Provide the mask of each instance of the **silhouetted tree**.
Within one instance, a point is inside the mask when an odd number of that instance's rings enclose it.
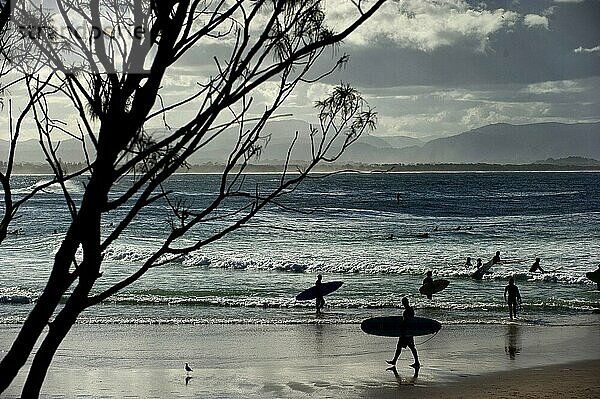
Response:
[[[37,397],[55,352],[82,311],[102,301],[131,284],[152,268],[166,263],[217,240],[245,224],[260,210],[297,186],[319,162],[332,162],[367,129],[374,127],[375,115],[353,88],[344,84],[335,88],[328,98],[315,103],[319,122],[306,133],[310,140],[312,157],[305,166],[292,171],[290,156],[301,132],[296,132],[276,186],[248,186],[243,173],[250,160],[257,158],[269,138],[260,133],[267,122],[299,84],[311,84],[330,74],[349,59],[344,53],[325,69],[315,63],[325,54],[336,54],[336,45],[369,19],[385,1],[340,0],[339,5],[350,3],[355,13],[349,24],[336,32],[326,26],[324,3],[317,0],[221,1],[179,0],[124,1],[111,8],[116,2],[69,0],[58,0],[57,14],[67,27],[80,20],[94,27],[118,27],[129,35],[106,34],[97,28],[90,39],[70,28],[63,32],[54,22],[43,27],[43,35],[32,34],[38,64],[46,65],[58,75],[51,79],[56,91],[39,93],[32,110],[40,136],[46,144],[48,160],[59,178],[62,172],[52,140],[58,126],[44,96],[65,94],[79,116],[78,130],[70,135],[79,138],[88,161],[89,174],[81,200],[75,200],[64,185],[63,194],[71,215],[70,225],[55,255],[51,273],[44,289],[24,323],[15,341],[0,363],[0,393],[6,389],[31,355],[33,347],[45,328],[50,327],[34,357],[22,391],[23,397]],[[171,214],[170,228],[155,251],[129,276],[101,290],[94,285],[102,278],[103,255],[141,215],[144,208],[161,202]],[[190,209],[163,186],[192,154],[201,150],[229,128],[236,128],[238,133],[220,177],[219,186],[212,201],[202,209]],[[164,79],[181,60],[190,56],[191,50],[205,43],[218,43],[221,50],[212,59],[214,67],[206,79],[199,76],[195,93],[167,104],[161,95]],[[260,108],[254,105],[252,94],[267,83],[272,91],[271,101]],[[228,221],[228,225],[203,237],[198,227],[217,218]],[[36,10],[23,7],[15,12],[25,21],[51,20]],[[167,117],[178,110],[190,111],[192,116],[175,128],[168,126]],[[107,233],[101,232],[101,219],[109,212],[122,216]],[[163,132],[153,135],[147,128],[156,120],[163,122]],[[114,189],[117,183],[126,184],[126,191]],[[64,297],[64,306],[58,308],[59,301]]]
[[[32,118],[33,106],[43,98],[51,93],[59,91],[60,87],[55,87],[50,83],[53,77],[52,73],[48,75],[43,80],[23,71],[14,73],[15,66],[20,62],[31,59],[26,55],[32,49],[32,43],[24,38],[17,23],[11,22],[11,12],[15,2],[16,1],[0,1],[0,108],[8,112],[8,121],[7,132],[9,137],[8,144],[7,158],[3,163],[3,167],[0,171],[0,186],[2,190],[2,205],[0,217],[0,244],[4,241],[10,230],[11,222],[18,218],[19,209],[29,200],[41,191],[54,184],[62,184],[69,179],[84,172],[86,168],[83,168],[72,176],[61,173],[56,173],[54,178],[33,187],[26,193],[14,198],[11,184],[18,143],[25,121]],[[10,95],[11,90],[25,90],[28,94],[17,112],[14,108]],[[52,153],[42,142],[42,148],[48,157]],[[4,101],[6,96],[9,101]]]

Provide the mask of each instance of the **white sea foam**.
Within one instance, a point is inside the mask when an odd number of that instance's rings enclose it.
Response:
[[[42,186],[47,184],[53,180],[47,179],[42,179],[33,184],[29,186],[16,189],[13,190],[13,194],[22,195],[26,195],[30,193],[34,190]],[[74,180],[69,180],[63,183],[64,187],[71,195],[83,193],[83,184],[76,179],[72,179]],[[63,188],[61,184],[57,183],[54,183],[44,188],[43,187],[42,192],[49,194],[63,194]]]

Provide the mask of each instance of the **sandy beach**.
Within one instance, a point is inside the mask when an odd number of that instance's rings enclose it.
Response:
[[[247,398],[251,397],[284,398],[330,398],[521,397],[526,398],[599,397],[600,329],[596,326],[548,326],[514,324],[502,325],[452,325],[444,327],[434,338],[418,337],[416,341],[423,366],[415,379],[410,353],[403,353],[398,362],[396,375],[385,362],[393,353],[396,339],[365,335],[356,324],[272,325],[76,325],[54,360],[43,390],[43,397],[155,397]],[[6,351],[19,326],[0,326],[0,350]],[[3,397],[17,397],[25,376],[22,372]],[[187,361],[195,370],[187,376],[183,368]]]

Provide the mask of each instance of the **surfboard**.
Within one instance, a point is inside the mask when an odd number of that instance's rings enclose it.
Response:
[[[341,287],[343,283],[342,281],[334,281],[321,284],[321,292],[322,296],[327,295],[335,291]],[[303,291],[296,296],[296,300],[302,301],[315,299],[317,296],[317,292],[316,285],[310,288]]]
[[[435,333],[440,330],[442,325],[437,321],[432,319],[421,317],[414,317],[406,320],[401,316],[392,316],[388,317],[375,317],[364,320],[361,324],[361,328],[366,334],[381,336],[398,337],[421,336]]]
[[[439,292],[448,287],[449,283],[450,283],[448,280],[444,279],[437,279],[439,280],[434,280],[432,284],[422,285],[419,290],[419,292],[423,295],[431,295]]]
[[[490,269],[493,265],[492,260],[490,260],[482,265],[479,269],[472,273],[471,277],[475,279],[482,279],[484,274],[490,270]]]
[[[592,281],[596,283],[600,283],[600,270],[595,270],[597,271],[588,272],[586,273],[586,277]]]

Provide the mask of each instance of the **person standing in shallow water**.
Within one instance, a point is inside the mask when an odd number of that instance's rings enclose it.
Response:
[[[420,365],[417,352],[414,341],[414,337],[410,336],[400,336],[398,341],[396,350],[394,356],[392,360],[387,360],[386,362],[394,367],[401,353],[402,349],[408,347],[411,351],[414,359],[414,363],[410,365],[412,367],[416,369],[420,368]],[[410,306],[408,298],[404,297],[402,299],[402,304],[404,307],[403,317],[404,321],[409,320],[415,316],[414,309]]]
[[[323,275],[319,274],[316,281],[315,285],[316,289],[316,314],[319,315],[322,313],[321,310],[324,306],[325,305],[325,301],[322,294],[322,276]]]
[[[509,314],[511,321],[515,317],[516,319],[517,311],[517,301],[521,304],[521,298],[518,287],[514,283],[514,279],[512,276],[509,280],[508,284],[505,288],[504,293],[504,297],[505,301],[507,301],[509,309]]]
[[[434,281],[433,280],[432,275],[432,271],[427,271],[425,279],[423,281],[423,285],[427,285],[432,286]],[[428,293],[427,297],[428,299],[432,299],[432,295]]]

